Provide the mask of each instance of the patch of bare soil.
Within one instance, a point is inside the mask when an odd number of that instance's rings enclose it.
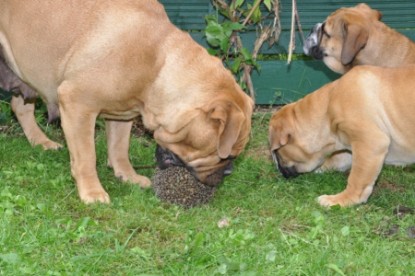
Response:
[[[267,105],[256,105],[254,111],[254,112],[263,113],[275,112],[284,106],[282,105],[275,105],[271,106]]]
[[[147,136],[152,137],[152,132],[145,128],[141,116],[139,116],[134,119],[134,120],[132,128],[132,133],[133,135],[138,137],[143,136]]]
[[[247,154],[251,157],[256,160],[260,160],[267,159],[271,160],[271,155],[270,150],[268,145],[261,145],[261,146],[249,149],[247,149]]]
[[[380,190],[380,189],[384,190],[388,190],[393,192],[397,192],[402,193],[400,192],[405,192],[405,188],[401,186],[398,184],[387,181],[379,181],[375,187],[375,191],[373,192],[376,192],[376,190]]]
[[[0,133],[4,133],[2,132],[6,133],[9,128],[10,127],[6,125],[2,126],[0,124]]]
[[[386,238],[390,238],[400,233],[404,233],[407,237],[412,239],[415,238],[415,227],[413,225],[403,229],[402,227],[397,224],[392,222],[394,218],[390,216],[386,216],[374,232]],[[393,215],[401,219],[406,216],[414,216],[415,212],[415,208],[399,205],[393,209]]]

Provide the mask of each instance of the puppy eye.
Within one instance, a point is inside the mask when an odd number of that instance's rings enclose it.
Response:
[[[327,37],[329,40],[331,37],[331,35],[326,31],[325,27],[325,23],[324,23],[321,28],[322,34],[322,35]]]
[[[323,35],[325,35],[329,40],[331,37],[331,35],[327,33],[327,32],[323,30]]]

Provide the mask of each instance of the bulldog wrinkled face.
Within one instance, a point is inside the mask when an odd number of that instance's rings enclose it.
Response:
[[[176,132],[172,133],[161,128],[154,132],[154,136],[159,146],[157,152],[157,159],[160,168],[171,166],[182,166],[186,168],[201,182],[207,185],[216,186],[223,180],[224,176],[229,175],[232,171],[232,162],[243,150],[249,139],[251,127],[251,122],[252,106],[247,104],[245,110],[241,109],[233,103],[214,102],[204,110],[194,113],[195,115],[187,124],[183,126]]]

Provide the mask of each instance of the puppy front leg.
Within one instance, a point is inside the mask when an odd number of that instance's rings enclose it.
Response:
[[[23,130],[28,141],[33,145],[41,145],[45,150],[52,149],[58,149],[63,146],[51,140],[47,137],[39,127],[35,119],[34,114],[35,107],[34,103],[24,103],[24,100],[22,96],[13,96],[11,100],[11,105],[12,109],[16,116]]]
[[[139,175],[136,173],[130,162],[128,154],[129,150],[129,143],[130,139],[131,129],[133,122],[131,121],[120,121],[106,120],[106,130],[108,149],[108,165],[114,169],[115,176],[119,178],[124,181],[128,181],[141,186],[142,187],[148,187],[151,185],[151,181],[147,177]]]
[[[366,202],[372,192],[374,184],[382,168],[387,153],[389,141],[387,137],[381,137],[376,142],[372,141],[372,143],[367,143],[360,141],[352,144],[352,165],[346,189],[342,192],[335,195],[323,195],[318,198],[320,205],[327,206],[339,205],[343,207]],[[379,145],[372,145],[376,143]]]
[[[348,151],[343,151],[341,152],[337,152],[328,157],[324,162],[321,167],[315,171],[319,173],[333,170],[342,172],[346,171],[351,168],[352,162],[352,154]]]
[[[96,157],[94,137],[95,123],[98,112],[90,107],[92,106],[83,103],[88,101],[78,94],[73,92],[74,90],[68,85],[62,84],[59,88],[59,106],[61,114],[61,121],[70,154],[71,172],[76,182],[80,199],[87,204],[96,202],[109,203],[110,199],[108,195],[101,185],[96,170]]]

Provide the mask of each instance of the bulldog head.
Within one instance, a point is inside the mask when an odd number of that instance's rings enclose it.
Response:
[[[230,93],[225,93],[217,99],[213,99],[203,107],[190,110],[183,115],[177,120],[181,126],[168,125],[174,131],[161,127],[155,131],[154,136],[158,144],[158,148],[156,153],[156,157],[159,167],[163,169],[172,166],[181,166],[185,167],[201,182],[207,185],[215,186],[221,182],[224,176],[230,174],[232,170],[232,162],[243,150],[249,139],[251,127],[251,117],[253,110],[253,101],[238,87],[238,91],[230,97]]]
[[[307,103],[293,103],[285,106],[281,109],[274,113],[270,121],[269,132],[269,139],[271,154],[274,162],[277,168],[285,178],[295,177],[302,173],[313,171],[321,166],[334,147],[334,143],[331,139],[330,132],[326,119],[319,114],[312,114],[311,106],[307,106]]]
[[[338,73],[343,74],[351,69],[353,62],[359,54],[362,49],[364,49],[368,41],[370,33],[370,27],[375,22],[379,22],[382,16],[380,12],[372,9],[367,4],[361,4],[350,8],[341,8],[332,13],[323,23],[317,23],[313,28],[307,38],[303,49],[304,53],[316,59],[321,60],[332,70]]]

